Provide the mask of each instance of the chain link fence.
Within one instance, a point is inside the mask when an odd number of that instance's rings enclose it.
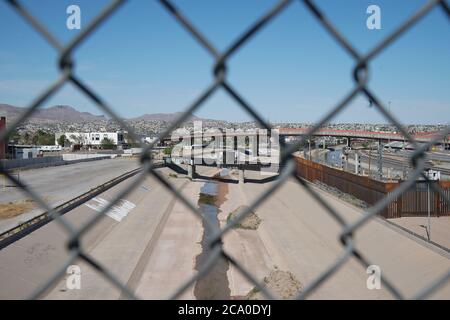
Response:
[[[225,259],[238,270],[267,298],[271,299],[275,296],[247,270],[224,250],[221,245],[222,239],[226,233],[273,194],[287,179],[293,178],[339,223],[342,229],[339,240],[342,246],[342,252],[333,263],[297,295],[297,299],[304,299],[317,289],[347,261],[352,257],[356,258],[363,267],[367,268],[371,263],[354,244],[353,235],[364,225],[410,187],[421,177],[428,181],[428,176],[424,175],[425,161],[425,152],[429,147],[447,137],[450,131],[450,126],[437,133],[428,143],[418,144],[402,125],[398,118],[391,114],[378,96],[369,87],[369,65],[372,60],[430,12],[434,8],[439,7],[450,20],[450,6],[446,0],[429,0],[395,30],[365,54],[360,53],[326,16],[312,0],[295,1],[291,0],[281,0],[234,40],[225,51],[221,52],[214,47],[200,30],[168,0],[159,0],[160,3],[187,32],[214,58],[215,62],[212,68],[214,78],[211,84],[201,92],[193,103],[187,106],[182,115],[158,136],[162,140],[178,127],[212,95],[221,88],[263,128],[271,129],[270,124],[266,122],[255,107],[250,104],[227,79],[227,61],[234,55],[272,20],[294,2],[298,2],[308,10],[352,59],[356,65],[353,69],[354,88],[349,92],[335,105],[295,144],[285,146],[282,141],[281,168],[279,178],[250,205],[241,210],[234,219],[221,229],[200,212],[193,203],[178,192],[171,183],[158,172],[151,156],[151,152],[157,142],[145,146],[141,159],[142,170],[134,179],[134,188],[128,188],[120,192],[117,197],[96,214],[82,228],[76,228],[61,215],[47,204],[43,197],[20,181],[5,168],[0,167],[0,173],[5,175],[10,181],[19,187],[65,229],[70,239],[67,244],[68,258],[49,279],[42,279],[42,284],[28,298],[35,299],[40,297],[65,274],[67,267],[79,259],[83,260],[94,268],[129,298],[133,299],[137,298],[133,292],[103,265],[87,253],[81,244],[82,237],[97,224],[116,203],[130,193],[150,174],[155,176],[160,183],[164,186],[210,228],[213,234],[209,240],[209,256],[195,275],[184,283],[171,295],[171,299],[177,298],[197,281],[208,273],[219,259]],[[348,106],[353,99],[360,94],[372,101],[375,108],[384,118],[396,127],[415,148],[410,160],[414,169],[408,180],[404,182],[390,194],[371,207],[356,221],[349,224],[334,208],[330,206],[306,183],[296,175],[296,166],[292,154],[307,144],[308,139],[324,124],[328,122]],[[30,23],[59,54],[59,63],[60,75],[51,85],[32,101],[24,113],[11,125],[0,133],[0,140],[6,140],[13,130],[29,117],[46,101],[67,83],[71,83],[133,136],[133,131],[99,95],[75,75],[73,52],[83,41],[87,41],[93,32],[125,4],[126,0],[114,0],[67,45],[63,45],[46,29],[42,23],[17,0],[4,0],[24,19]],[[422,299],[427,297],[449,281],[450,270],[410,297],[405,297],[396,287],[394,282],[383,276],[381,280],[383,285],[395,298],[402,299],[407,298]],[[436,183],[429,186],[449,203],[450,199]],[[292,6],[289,10],[298,10]]]

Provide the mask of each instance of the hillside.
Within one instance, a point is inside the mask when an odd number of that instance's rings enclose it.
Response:
[[[47,123],[70,122],[74,123],[81,122],[86,122],[104,120],[108,119],[104,116],[99,116],[86,112],[79,112],[74,108],[70,106],[52,106],[54,107],[44,108],[39,109],[26,121],[33,123]],[[5,114],[10,122],[16,119],[24,112],[25,108],[18,107],[6,104],[0,104],[0,113]]]
[[[147,114],[137,117],[128,119],[131,121],[161,121],[172,122],[181,116],[182,112],[175,112],[173,113],[163,113]],[[204,120],[196,116],[192,116],[187,120],[189,121],[193,121]]]

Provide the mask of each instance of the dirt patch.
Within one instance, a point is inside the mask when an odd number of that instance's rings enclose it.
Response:
[[[213,205],[216,203],[217,196],[216,198],[216,196],[202,193],[201,192],[199,198],[198,202],[202,204]]]
[[[227,196],[229,191],[228,186],[228,184],[222,182],[218,179],[215,180],[218,182],[218,192],[216,197],[216,201],[215,203],[218,208],[220,208],[223,203],[229,198],[225,197]]]
[[[360,208],[365,209],[369,208],[369,205],[365,202],[348,193],[345,193],[334,187],[329,186],[321,182],[316,180],[314,183],[318,188],[337,197],[342,200],[355,206]]]
[[[289,299],[293,298],[301,292],[303,288],[299,280],[289,271],[272,270],[269,275],[264,278],[264,282],[263,286],[266,289],[276,297],[280,299]],[[267,298],[255,287],[246,295],[245,299],[250,300],[263,300]]]
[[[26,199],[26,200],[14,202],[5,203],[1,203],[0,206],[0,219],[7,219],[15,217],[20,215],[28,211],[29,211],[35,207],[34,201],[30,199]]]
[[[248,214],[247,214],[243,220],[234,227],[237,228],[253,230],[256,230],[259,226],[262,220],[257,216],[255,212],[252,211]],[[227,221],[229,222],[233,220],[238,214],[238,213],[247,208],[246,206],[240,206],[228,215]]]
[[[231,176],[238,176],[239,174],[238,170],[231,170],[230,173]]]

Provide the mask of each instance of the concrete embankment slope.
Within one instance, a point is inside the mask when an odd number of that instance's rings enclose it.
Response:
[[[329,214],[294,181],[290,180],[258,209],[257,213],[263,221],[256,233],[264,246],[265,257],[270,257],[270,262],[276,267],[293,272],[303,285],[307,285],[331,264],[344,251],[338,239],[341,228]],[[428,284],[450,269],[450,261],[443,252],[432,250],[423,243],[377,220],[372,220],[355,233],[356,245],[372,263],[381,266],[382,275],[393,282],[406,297],[411,297]],[[315,292],[309,297],[328,299],[383,299],[392,297],[386,289],[376,290],[368,290],[366,284],[368,273],[353,257]],[[323,192],[316,189],[324,199],[350,222],[362,217],[361,211]],[[256,197],[268,185],[256,184],[246,184],[241,188],[247,202]],[[448,282],[443,288],[431,297],[450,299],[450,286]],[[235,295],[243,295],[250,286],[245,286],[245,282],[241,282],[235,289]]]
[[[150,256],[146,264],[141,264],[136,270],[136,275],[139,275],[140,279],[133,288],[138,296],[144,299],[164,299],[168,298],[172,295],[189,279],[196,274],[196,259],[202,251],[202,247],[201,243],[204,231],[201,220],[189,210],[181,201],[177,200],[174,205],[158,241],[157,241],[153,252]],[[189,199],[196,207],[201,189],[205,183],[205,179],[196,179],[190,182],[181,191],[186,198]],[[184,299],[195,299],[195,283],[183,293],[179,298]],[[209,168],[203,167],[198,170],[200,174],[211,177],[219,171],[215,168]],[[172,183],[179,179],[171,179]]]
[[[110,214],[102,219],[81,239],[83,247],[87,252],[104,265],[122,281],[126,283],[129,279],[142,254],[152,241],[170,207],[173,196],[152,178],[148,176],[127,198],[122,200]],[[51,222],[8,247],[0,251],[0,299],[8,298],[21,299],[26,297],[40,284],[47,279],[58,269],[68,256],[65,245],[68,239],[66,232],[55,222]],[[93,269],[82,261],[77,261],[82,273],[82,290],[65,290],[65,279],[60,280],[44,297],[48,299],[118,299],[122,293],[115,288]],[[100,210],[101,206],[110,201],[123,189],[129,188],[134,178],[123,182],[63,216],[77,227],[81,226]],[[175,186],[182,187],[188,180],[180,179],[173,182]]]

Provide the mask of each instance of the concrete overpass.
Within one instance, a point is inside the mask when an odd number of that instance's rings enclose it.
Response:
[[[392,132],[382,132],[358,130],[353,130],[331,129],[323,128],[315,132],[312,136],[319,137],[336,137],[362,139],[369,139],[391,141],[407,141],[402,133]],[[269,130],[261,129],[254,129],[254,131],[235,131],[233,129],[222,131],[217,130],[216,132],[206,131],[192,134],[177,136],[180,139],[192,140],[193,145],[196,138],[210,139],[222,135],[225,143],[225,139],[244,137],[246,136],[251,137],[256,136],[257,138],[264,135],[265,130],[270,137],[271,134]],[[310,128],[273,128],[277,130],[279,137],[296,136],[302,136],[306,134]],[[439,132],[420,132],[412,135],[412,137],[418,142],[427,143]],[[450,135],[438,142],[447,144],[450,143]],[[171,141],[171,137],[167,137],[162,141]]]
[[[191,178],[195,176],[195,166],[205,166],[238,167],[242,173],[245,169],[250,170],[267,166],[272,166],[275,162],[278,170],[280,151],[279,141],[285,141],[286,137],[293,136],[302,136],[308,133],[309,128],[279,128],[275,130],[258,129],[246,131],[224,130],[209,130],[183,134],[175,137],[181,142],[181,149],[189,151],[189,155],[180,156],[177,158],[183,158],[181,163],[188,165],[188,174]],[[317,131],[312,135],[315,137],[339,137],[347,139],[347,144],[350,145],[351,139],[371,139],[381,141],[405,141],[404,137],[401,133],[387,132],[378,132],[358,130],[350,130],[328,129],[324,128]],[[412,136],[417,141],[423,143],[430,141],[437,132],[422,132]],[[205,162],[205,157],[203,151],[205,147],[211,147],[213,144],[216,151],[216,158],[208,158]],[[440,143],[449,143],[449,136]],[[274,158],[273,150],[277,150]],[[165,141],[169,141],[168,137]]]
[[[192,150],[192,154],[168,157],[167,156],[164,160],[167,166],[178,172],[187,174],[190,178],[194,178],[197,176],[196,167],[203,166],[226,168],[233,168],[238,169],[239,175],[239,182],[244,183],[244,173],[246,170],[253,171],[263,171],[275,173],[278,173],[279,167],[280,154],[278,149],[270,149],[268,155],[255,155],[247,153],[250,150],[245,150],[247,152],[241,152],[244,150],[223,149],[215,150],[214,154],[204,154],[202,149],[198,149],[196,150]],[[185,170],[182,166],[186,166]]]
[[[369,139],[383,140],[398,141],[405,141],[405,137],[400,133],[384,132],[380,132],[357,130],[325,129],[319,129],[319,130],[315,132],[313,136],[342,137],[348,138]],[[309,128],[279,128],[279,136],[301,136],[306,134]],[[438,132],[421,132],[411,135],[418,142],[427,142],[431,140]],[[448,137],[440,143],[450,143],[450,136],[446,136]]]

